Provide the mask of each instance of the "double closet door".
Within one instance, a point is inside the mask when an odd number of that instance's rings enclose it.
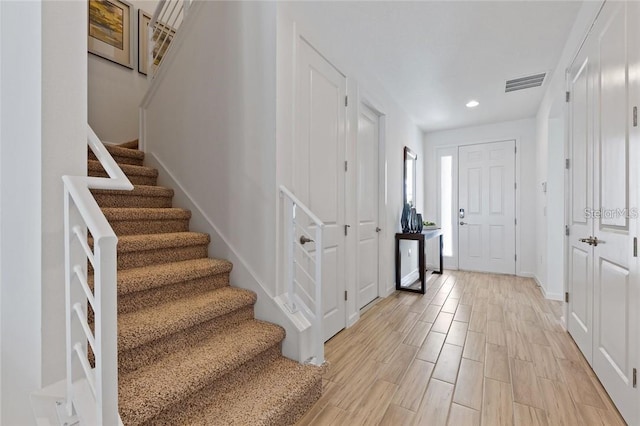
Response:
[[[569,101],[568,105],[569,131],[569,228],[567,289],[569,294],[567,322],[568,330],[628,424],[639,424],[638,406],[640,399],[635,379],[640,363],[638,347],[638,309],[640,280],[634,244],[638,235],[638,197],[639,139],[636,108],[639,104],[640,46],[637,27],[640,23],[640,7],[634,2],[607,2],[568,72]]]

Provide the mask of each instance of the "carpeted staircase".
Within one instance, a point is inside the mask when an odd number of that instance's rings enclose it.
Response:
[[[157,170],[143,166],[144,155],[133,142],[123,146],[106,146],[136,188],[132,191],[93,190],[94,196],[118,237],[118,338],[120,415],[125,425],[286,425],[295,423],[321,395],[321,369],[300,364],[281,356],[281,343],[286,333],[280,326],[254,319],[255,293],[228,285],[232,264],[225,260],[208,258],[209,235],[189,231],[190,211],[172,207],[173,189],[157,186]],[[107,176],[97,160],[90,153],[88,168],[90,176]]]

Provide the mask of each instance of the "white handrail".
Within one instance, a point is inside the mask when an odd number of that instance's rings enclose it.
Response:
[[[287,307],[293,313],[300,311],[299,306],[303,307],[302,311],[308,318],[312,326],[311,330],[314,347],[314,355],[311,362],[321,366],[324,362],[324,344],[323,321],[324,315],[322,299],[322,283],[323,233],[325,225],[317,216],[288,189],[284,186],[280,186],[280,196],[285,200],[284,219],[284,231],[286,271],[286,285]],[[303,249],[302,241],[298,242],[296,237],[298,209],[315,224],[315,240],[306,240],[315,243],[315,251],[313,256]],[[303,275],[314,287],[313,295],[307,294],[309,301],[313,303],[313,309],[310,309],[298,294],[299,285],[296,279],[296,272],[299,268]],[[296,261],[296,249],[314,264],[314,272],[313,276],[303,265]],[[310,235],[307,231],[300,227],[303,234]]]
[[[94,398],[96,419],[86,419],[90,424],[105,425],[122,424],[118,411],[117,309],[117,238],[89,189],[133,190],[133,186],[91,128],[87,126],[88,145],[107,173],[109,178],[63,175],[64,189],[65,245],[66,365],[67,373],[66,416],[74,416],[74,406],[80,398],[75,393],[76,384],[86,378]],[[87,283],[87,258],[91,261],[94,271],[94,287],[92,295]],[[87,300],[94,311],[94,332],[88,327],[86,310]],[[94,353],[95,368],[91,369],[88,359],[87,341]],[[93,237],[93,251],[87,243],[87,229]]]
[[[180,25],[187,15],[192,0],[160,0],[149,23],[147,36],[148,40],[147,44],[148,52],[141,52],[147,55],[147,75],[151,80],[155,75],[171,43],[171,40],[175,35]],[[164,38],[160,36],[164,34]]]

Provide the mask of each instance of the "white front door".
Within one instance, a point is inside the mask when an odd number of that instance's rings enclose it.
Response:
[[[586,214],[593,205],[593,139],[594,135],[593,120],[594,88],[593,75],[596,69],[592,43],[587,43],[583,48],[569,71],[569,88],[572,99],[569,105],[569,126],[570,130],[569,145],[570,168],[568,173],[570,191],[568,216],[569,220],[568,266],[567,287],[569,294],[567,329],[587,360],[591,363],[592,355],[593,317],[593,259],[591,246],[579,240],[592,236],[593,216]]]
[[[379,182],[378,178],[379,126],[379,116],[366,105],[361,103],[360,108],[358,124],[357,157],[357,182],[358,246],[357,250],[358,268],[357,274],[358,308],[362,308],[378,296],[378,238],[379,233],[378,210],[378,194]]]
[[[344,228],[345,172],[344,168],[346,129],[346,77],[299,36],[297,42],[296,126],[294,146],[294,179],[293,186],[296,196],[312,210],[325,224],[323,239],[323,265],[322,269],[324,318],[323,323],[324,337],[326,341],[346,326],[345,284],[345,237]],[[314,243],[308,243],[303,246],[312,254],[316,248]],[[309,223],[310,234],[314,235],[315,231]],[[313,300],[313,294],[307,296]]]
[[[629,78],[626,71],[628,53],[635,54],[629,47],[625,29],[631,27],[627,22],[627,9],[633,9],[635,17],[640,9],[635,5],[629,8],[627,2],[608,2],[603,10],[604,14],[597,27],[598,31],[597,48],[599,55],[598,96],[599,118],[596,122],[596,135],[594,150],[594,209],[602,214],[594,216],[594,236],[601,242],[593,246],[594,268],[594,295],[593,368],[605,388],[629,424],[637,424],[640,419],[637,414],[638,392],[633,389],[633,368],[639,367],[635,345],[638,334],[637,298],[638,276],[633,267],[638,264],[633,257],[632,240],[630,233],[630,209],[636,207],[638,186],[633,185],[634,196],[630,194],[629,179],[629,122],[632,115],[629,99]],[[637,19],[630,25],[639,25]],[[632,49],[640,47],[634,43]],[[640,167],[635,161],[633,167]]]
[[[638,407],[640,396],[634,384],[634,371],[639,367],[638,350],[638,304],[640,281],[638,273],[638,258],[634,256],[633,237],[637,237],[638,177],[638,128],[633,123],[633,106],[638,105],[640,84],[638,78],[639,18],[640,8],[636,2],[607,2],[574,64],[570,70],[570,144],[571,220],[569,254],[569,280],[568,329],[609,395],[628,424],[639,424]]]
[[[459,198],[458,207],[459,269],[464,270],[511,274],[515,273],[515,140],[462,146],[459,147]]]

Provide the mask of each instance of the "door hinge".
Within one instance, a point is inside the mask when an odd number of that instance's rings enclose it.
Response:
[[[514,225],[517,225],[517,218],[514,218]]]
[[[637,244],[637,237],[634,237],[633,240],[633,257],[638,257]]]
[[[514,154],[517,154],[517,146],[514,146]]]
[[[517,261],[517,254],[514,254],[514,261],[518,262]]]
[[[636,388],[637,386],[637,369],[635,368],[633,368],[632,379],[633,384],[633,388]]]
[[[514,182],[514,190],[517,190],[517,184],[518,183]]]
[[[349,106],[348,105],[348,96],[345,96],[345,107]]]
[[[344,161],[344,171],[347,172],[348,170],[348,161]]]
[[[565,93],[565,100],[566,102],[570,102],[570,93],[571,92],[567,91]]]
[[[348,293],[345,289],[344,294],[344,300],[347,301],[348,299]]]
[[[570,234],[570,229],[568,225],[565,225],[565,236],[569,236]]]
[[[568,169],[570,168],[570,159],[566,158],[568,159],[565,159],[565,168]]]
[[[344,226],[344,235],[347,236],[348,234],[348,228],[351,226],[346,224]]]
[[[638,125],[638,110],[637,106],[634,106],[633,109],[633,127],[637,127]]]
[[[567,292],[565,292],[565,303],[569,303],[569,293]]]

